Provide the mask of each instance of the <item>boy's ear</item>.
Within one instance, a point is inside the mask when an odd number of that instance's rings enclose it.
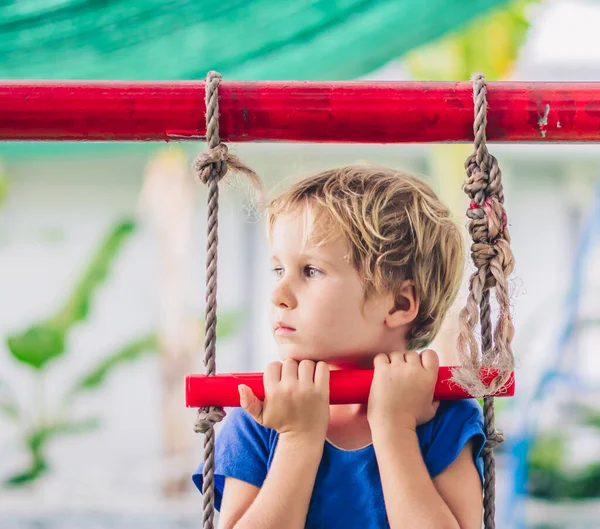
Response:
[[[393,328],[412,323],[418,314],[419,306],[419,301],[416,294],[416,290],[413,281],[405,281],[401,287],[392,298],[392,306],[385,320],[386,325]]]

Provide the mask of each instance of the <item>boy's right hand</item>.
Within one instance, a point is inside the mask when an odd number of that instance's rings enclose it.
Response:
[[[264,402],[257,398],[246,384],[238,386],[241,406],[261,425],[275,430],[282,436],[306,436],[324,441],[329,423],[329,366],[324,362],[316,363],[307,359],[299,362],[287,358],[283,363],[273,362],[267,366],[263,378],[265,393]]]

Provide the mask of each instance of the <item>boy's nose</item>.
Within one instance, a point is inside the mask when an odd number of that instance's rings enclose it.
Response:
[[[290,309],[295,308],[296,304],[296,300],[294,295],[290,288],[285,283],[279,282],[275,287],[272,292],[271,297],[271,302],[279,308]]]

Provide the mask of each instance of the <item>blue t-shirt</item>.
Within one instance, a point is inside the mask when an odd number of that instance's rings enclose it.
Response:
[[[388,527],[382,487],[373,444],[357,450],[343,450],[326,441],[322,458],[315,481],[306,521],[306,529],[359,528],[363,529]],[[220,509],[226,475],[261,487],[272,462],[278,438],[277,432],[259,424],[242,408],[236,408],[229,412],[215,443],[215,509]],[[418,439],[424,461],[431,477],[437,476],[453,462],[469,439],[474,439],[474,460],[483,481],[483,464],[481,453],[485,440],[482,411],[476,400],[442,401],[433,420],[417,428]],[[202,491],[202,463],[193,476],[194,484]]]

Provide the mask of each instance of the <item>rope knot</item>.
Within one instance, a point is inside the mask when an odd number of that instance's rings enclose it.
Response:
[[[229,151],[227,145],[223,143],[219,143],[214,147],[208,149],[197,156],[194,162],[194,169],[200,181],[206,185],[211,178],[216,178],[218,184],[227,173],[230,170],[236,173],[241,173],[247,176],[256,193],[256,201],[260,208],[265,201],[264,192],[259,178],[257,174],[237,157]]]
[[[229,152],[226,144],[220,143],[213,148],[208,149],[197,156],[194,162],[195,171],[202,183],[207,184],[211,175],[219,181],[224,177],[228,169],[228,163],[232,156]]]
[[[507,217],[504,209],[502,187],[498,180],[500,172],[496,161],[494,178],[490,180],[490,175],[479,169],[474,154],[467,161],[468,182],[463,186],[465,191],[471,199],[466,215],[476,224],[469,229],[477,228],[474,237],[480,242],[486,241],[492,243],[498,238],[503,236],[507,223]]]
[[[484,202],[483,208],[487,222],[488,238],[489,242],[493,242],[503,235],[505,229],[507,224],[507,219],[504,207],[496,195],[492,195],[487,197]]]
[[[194,426],[194,431],[197,433],[206,433],[209,429],[213,428],[215,424],[222,421],[226,415],[226,413],[223,408],[213,407],[205,407],[203,408],[199,408],[196,420]]]
[[[485,456],[493,452],[494,448],[495,449],[503,443],[505,439],[503,432],[495,429],[495,430],[487,435],[486,441],[484,446],[482,450],[482,455]]]
[[[476,269],[469,279],[469,293],[464,307],[459,314],[460,332],[457,342],[462,368],[454,370],[453,379],[474,397],[484,397],[483,407],[486,441],[482,451],[484,458],[484,524],[486,529],[494,529],[494,500],[495,470],[493,452],[504,440],[503,433],[494,428],[494,399],[490,395],[494,395],[509,378],[514,366],[514,358],[511,345],[514,329],[511,321],[508,282],[508,277],[513,267],[513,259],[510,247],[510,236],[505,212],[501,172],[496,159],[489,152],[486,145],[487,104],[485,79],[482,74],[476,74],[473,79],[474,125],[474,153],[464,162],[468,179],[463,187],[470,200],[467,215],[469,219],[468,228],[472,237],[471,256]],[[492,367],[498,370],[498,376],[486,386],[480,378],[481,369]],[[492,324],[492,311],[489,292],[494,288],[498,305],[498,314],[495,327]],[[481,349],[477,343],[474,326],[481,323]]]
[[[454,379],[473,396],[484,396],[492,394],[506,381],[515,365],[511,346],[512,332],[508,277],[515,266],[510,244],[510,238],[504,204],[501,170],[496,159],[487,149],[485,131],[487,120],[487,106],[485,80],[482,75],[476,75],[473,80],[475,117],[474,122],[474,151],[465,162],[467,180],[463,187],[469,198],[467,214],[469,231],[472,238],[470,253],[475,269],[469,280],[469,292],[465,306],[459,314],[460,330],[458,345],[462,368],[456,372]],[[481,367],[496,367],[501,374],[488,388],[482,383],[479,376]],[[496,325],[492,325],[492,311],[490,303],[490,293],[494,289],[498,305]],[[474,327],[481,323],[481,348],[477,342]]]

